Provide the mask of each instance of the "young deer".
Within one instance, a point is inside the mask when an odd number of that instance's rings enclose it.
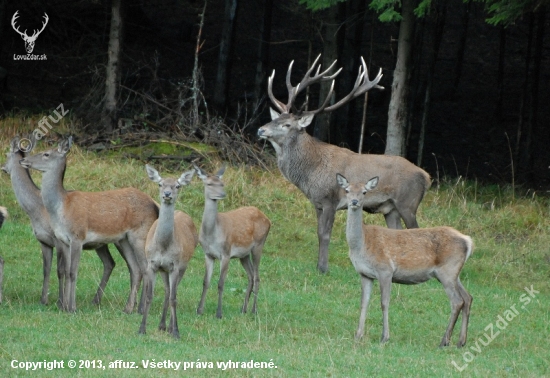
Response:
[[[462,311],[462,326],[457,347],[465,346],[472,297],[461,284],[459,276],[465,262],[472,253],[473,243],[471,238],[450,227],[441,227],[421,229],[397,230],[376,226],[363,225],[362,208],[365,201],[383,194],[384,188],[367,195],[366,193],[373,190],[378,185],[378,177],[373,178],[365,184],[350,183],[341,175],[337,173],[337,183],[345,190],[348,207],[348,215],[346,233],[351,262],[360,276],[362,285],[361,310],[358,328],[355,336],[358,340],[363,336],[368,304],[374,279],[378,279],[380,283],[383,324],[382,343],[389,341],[389,324],[388,315],[391,286],[392,282],[404,284],[416,284],[424,282],[434,277],[441,282],[450,300],[451,306],[451,316],[448,326],[439,347],[449,345],[452,332],[460,312]]]
[[[43,278],[41,304],[48,304],[49,284],[54,246],[58,252],[58,256],[62,256],[63,243],[59,242],[55,236],[48,213],[43,203],[40,191],[32,179],[28,170],[18,163],[26,156],[20,147],[20,137],[14,137],[10,143],[10,150],[7,154],[7,160],[2,169],[10,175],[12,186],[18,203],[27,214],[30,219],[34,234],[40,244],[43,260]],[[103,275],[97,291],[93,301],[94,304],[99,304],[112,271],[115,265],[107,245],[97,246],[96,251],[103,264]],[[63,279],[61,275],[63,260],[58,258],[58,265],[59,291],[58,304],[63,303]]]
[[[163,179],[155,169],[146,164],[146,169],[150,179],[159,184],[161,203],[159,217],[153,224],[148,233],[146,241],[146,252],[148,263],[143,285],[145,294],[143,316],[139,331],[140,334],[145,334],[147,318],[153,295],[156,271],[160,271],[165,285],[165,295],[162,316],[159,326],[159,330],[166,330],[166,318],[168,306],[170,304],[170,321],[168,331],[176,338],[180,338],[176,313],[176,297],[178,285],[182,278],[193,255],[198,242],[197,230],[190,216],[181,211],[175,211],[175,205],[178,194],[181,187],[189,184],[194,174],[194,170],[183,173],[178,179],[168,178]]]
[[[214,175],[210,175],[195,165],[195,170],[199,178],[203,180],[205,191],[205,205],[199,239],[205,254],[205,273],[201,298],[197,311],[199,315],[203,313],[206,295],[211,279],[215,260],[219,258],[221,266],[218,287],[218,305],[216,314],[217,318],[222,318],[222,296],[230,259],[239,258],[248,276],[248,284],[241,313],[246,313],[250,296],[253,291],[254,297],[252,313],[256,313],[258,292],[260,283],[259,272],[259,266],[263,247],[271,226],[270,220],[256,207],[243,207],[224,213],[218,213],[217,201],[225,198],[224,184],[221,179],[225,170],[225,166]]]
[[[2,302],[3,273],[4,261],[0,256],[0,305]],[[8,214],[7,209],[4,207],[0,206],[0,228],[1,228],[4,221],[7,218]]]
[[[64,261],[62,275],[65,280],[62,308],[66,311],[76,312],[75,289],[79,263],[83,246],[93,248],[113,242],[122,252],[130,268],[131,282],[131,290],[125,309],[127,313],[132,312],[135,305],[138,290],[142,276],[146,269],[145,242],[147,234],[151,226],[158,217],[158,206],[148,195],[134,188],[129,188],[99,192],[66,191],[62,184],[66,167],[66,156],[72,144],[72,137],[60,143],[58,149],[51,149],[23,159],[20,163],[26,168],[32,168],[43,172],[41,195],[45,207],[50,217],[50,221],[56,238],[65,245],[62,257]]]

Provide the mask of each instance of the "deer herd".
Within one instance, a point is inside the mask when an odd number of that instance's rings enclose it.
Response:
[[[114,244],[126,263],[130,274],[130,291],[124,311],[131,314],[136,306],[142,317],[139,333],[145,335],[148,315],[153,296],[156,272],[160,272],[165,288],[164,303],[159,328],[178,338],[179,332],[176,311],[176,294],[178,286],[199,242],[205,255],[205,272],[201,297],[196,312],[203,315],[207,291],[211,281],[215,260],[221,260],[216,317],[222,318],[222,297],[230,259],[238,258],[247,274],[248,282],[241,312],[246,313],[253,294],[252,313],[256,313],[260,281],[259,268],[263,248],[271,227],[269,218],[256,207],[248,206],[222,213],[218,212],[218,202],[226,196],[222,179],[226,167],[211,175],[197,165],[177,178],[163,177],[150,164],[145,167],[148,178],[159,185],[160,204],[138,189],[128,188],[98,192],[66,191],[63,183],[72,137],[62,140],[58,147],[29,156],[20,147],[20,140],[16,136],[11,142],[3,170],[9,174],[18,203],[29,216],[34,233],[41,246],[43,262],[42,304],[48,304],[48,289],[54,247],[57,253],[57,271],[59,282],[58,306],[67,313],[76,311],[76,282],[82,249],[94,249],[103,263],[103,274],[93,302],[99,304],[115,263],[106,245]],[[460,313],[463,319],[457,346],[465,346],[472,298],[460,281],[459,275],[473,248],[472,239],[449,227],[419,228],[416,218],[417,208],[431,185],[429,174],[402,157],[358,153],[316,140],[305,131],[317,113],[332,111],[373,88],[380,88],[381,72],[370,82],[365,62],[362,58],[355,85],[349,94],[331,105],[335,78],[340,72],[331,73],[335,63],[322,72],[318,57],[296,87],[291,84],[292,61],[285,76],[289,99],[286,104],[276,99],[273,93],[274,70],[268,81],[268,94],[276,110],[271,109],[272,121],[258,129],[258,137],[271,143],[276,153],[278,166],[284,177],[301,190],[313,205],[317,214],[319,248],[317,269],[323,273],[328,271],[328,249],[336,210],[348,209],[346,233],[350,259],[361,280],[362,288],[359,323],[355,336],[357,340],[363,337],[368,304],[374,279],[380,282],[383,321],[382,344],[389,340],[388,310],[392,282],[403,284],[417,284],[435,278],[442,284],[451,304],[449,324],[439,346],[447,346]],[[175,209],[179,190],[190,184],[195,173],[204,185],[204,211],[199,233],[190,215]],[[311,85],[324,81],[333,81],[328,96],[317,110],[297,110],[295,103],[298,95]],[[363,211],[383,214],[388,228],[363,224]],[[42,171],[42,188],[37,188],[28,169]],[[2,297],[3,262],[0,257],[0,304]],[[7,215],[5,208],[0,208],[0,224]],[[143,279],[141,299],[137,305],[138,289]],[[166,329],[167,308],[170,308],[170,322]],[[402,230],[402,220],[407,229]]]

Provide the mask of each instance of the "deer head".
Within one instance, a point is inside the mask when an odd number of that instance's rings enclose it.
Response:
[[[18,27],[16,25],[16,20],[19,16],[17,10],[12,18],[11,23],[12,27],[17,33],[21,35],[22,38],[25,42],[25,48],[28,54],[32,54],[35,44],[35,42],[38,37],[45,28],[49,20],[48,14],[44,13],[44,21],[41,30],[34,30],[32,35],[28,36],[26,33],[26,28],[24,32],[20,32]]]
[[[290,78],[294,61],[290,62],[286,77],[286,82],[288,93],[288,102],[285,104],[275,98],[272,91],[272,87],[275,74],[275,69],[268,81],[268,93],[269,97],[276,109],[270,109],[272,121],[258,129],[258,137],[271,141],[275,148],[283,143],[283,139],[291,132],[301,131],[311,123],[315,115],[321,112],[330,112],[340,107],[351,100],[363,94],[373,88],[377,88],[384,89],[378,83],[382,77],[382,72],[381,68],[375,79],[370,81],[368,77],[368,73],[366,64],[363,58],[361,58],[361,65],[353,88],[350,93],[339,101],[332,105],[328,106],[330,100],[334,89],[334,80],[342,70],[342,68],[332,74],[330,74],[337,61],[335,61],[325,70],[321,72],[321,64],[317,65],[321,55],[319,55],[315,60],[304,76],[301,82],[296,86],[292,86]],[[312,84],[332,80],[331,87],[327,96],[322,105],[316,110],[299,111],[296,113],[292,113],[292,109],[297,95]],[[315,68],[315,75],[312,74]]]

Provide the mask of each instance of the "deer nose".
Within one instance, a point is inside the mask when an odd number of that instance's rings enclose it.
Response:
[[[354,206],[358,206],[358,201],[357,199],[353,199],[351,202],[351,205]]]
[[[261,128],[259,128],[257,132],[257,136],[262,136],[264,133],[266,131]]]
[[[172,192],[170,191],[164,191],[164,197],[167,197],[168,198],[172,196]]]

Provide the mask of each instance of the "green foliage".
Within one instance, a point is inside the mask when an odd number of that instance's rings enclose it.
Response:
[[[495,25],[510,25],[525,14],[531,12],[536,12],[542,7],[550,5],[550,0],[479,0],[486,4],[486,9],[490,16],[490,17],[485,20],[490,24]]]
[[[401,0],[372,0],[369,7],[379,13],[379,19],[383,22],[396,22],[401,21],[402,17],[400,13]],[[305,4],[307,8],[315,11],[324,9],[336,5],[337,3],[346,1],[348,0],[299,0],[300,4]],[[415,10],[415,13],[418,17],[422,17],[429,13],[430,5],[431,7],[432,0],[421,0]]]

